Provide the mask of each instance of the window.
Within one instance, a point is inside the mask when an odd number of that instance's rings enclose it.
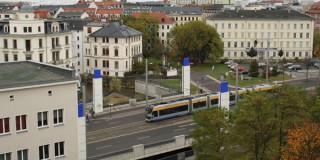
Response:
[[[18,55],[16,54],[14,54],[14,61],[18,61]]]
[[[4,39],[4,48],[8,48],[8,40],[6,39]]]
[[[54,120],[53,118],[54,124],[59,124],[63,123],[63,109],[57,109],[59,110],[54,110],[53,113]]]
[[[30,54],[28,54],[24,57],[26,57],[26,60],[32,60],[32,55]]]
[[[28,149],[23,149],[25,150],[21,150],[17,151],[17,156],[18,160],[28,160]]]
[[[32,32],[32,27],[28,27],[28,32]]]
[[[309,33],[306,33],[306,38],[309,38]]]
[[[300,29],[303,29],[303,24],[300,24]]]
[[[295,57],[295,52],[293,52],[292,56]]]
[[[9,119],[10,118],[1,118],[0,121],[0,134],[9,133],[10,132]]]
[[[44,146],[39,146],[39,159],[41,160],[50,158],[49,157],[49,145],[42,145]]]
[[[79,36],[77,36],[77,40],[79,41]]]
[[[231,29],[231,24],[229,22],[228,27],[228,29]]]
[[[87,61],[87,66],[90,66],[90,63],[88,58]]]
[[[109,39],[107,37],[103,37],[102,39],[103,43],[109,43]]]
[[[27,27],[24,27],[24,33],[27,33],[28,32]]]
[[[65,155],[64,154],[64,142],[57,142],[59,143],[55,143],[55,155],[56,157],[61,156]]]
[[[238,24],[236,22],[235,27],[235,29],[238,29]]]
[[[4,54],[4,58],[5,62],[8,62],[9,60],[8,54]]]
[[[94,37],[94,42],[97,42],[97,37]]]
[[[67,35],[65,38],[65,43],[68,44],[69,44],[69,37]]]
[[[221,33],[221,38],[224,38],[224,33]]]
[[[66,59],[70,58],[69,57],[69,50],[66,50]]]
[[[102,62],[102,66],[105,67],[106,67],[106,61],[104,59]]]
[[[77,45],[77,49],[81,48],[80,47],[80,45]]]
[[[91,33],[92,32],[92,28],[90,27],[88,27],[87,30],[88,33]]]
[[[302,52],[299,52],[299,57],[302,57]]]
[[[117,77],[118,76],[118,72],[115,72],[115,76]]]
[[[126,61],[126,68],[128,68],[128,61]]]
[[[94,50],[94,54],[97,55],[97,51],[98,53],[97,48],[98,47],[95,47]]]
[[[21,116],[16,116],[16,131],[22,131],[27,129],[26,122],[26,115],[19,115]]]
[[[41,32],[41,28],[42,27],[38,26],[38,32]]]
[[[244,42],[241,42],[241,47],[244,47]]]
[[[115,69],[118,69],[119,67],[119,62],[117,61],[115,61]]]
[[[0,160],[11,160],[11,153],[3,153],[5,154],[0,154]]]
[[[115,57],[118,57],[119,56],[117,47],[115,50]]]
[[[162,37],[164,37],[164,32],[162,32]]]
[[[297,24],[294,24],[294,29],[297,29]]]
[[[303,38],[303,33],[300,33],[300,38]]]
[[[99,66],[98,65],[98,63],[96,59],[95,61],[95,67]]]
[[[46,111],[44,112],[38,112],[38,127],[44,127],[48,125],[48,121],[47,118],[48,120],[47,114],[48,116],[48,112]]]
[[[227,46],[230,47],[231,47],[231,42],[227,42]]]
[[[39,54],[39,61],[42,62],[43,62],[43,54],[41,54],[43,53]]]
[[[286,52],[286,57],[290,56],[289,55],[289,52]]]
[[[39,39],[39,48],[42,48],[43,47],[42,43],[42,39]]]
[[[310,24],[307,24],[307,29],[311,28],[310,27]]]
[[[237,42],[234,42],[234,46],[236,49],[237,45]]]
[[[31,51],[31,40],[25,40],[26,51]]]
[[[17,40],[15,38],[13,41],[13,48],[16,49],[17,49]]]
[[[118,43],[118,38],[115,38],[115,43]]]

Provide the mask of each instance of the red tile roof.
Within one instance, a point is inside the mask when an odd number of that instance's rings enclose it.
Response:
[[[156,17],[160,24],[161,23],[173,23],[175,22],[166,15],[166,14],[158,12],[151,12],[146,14],[149,14],[151,16]],[[134,18],[138,18],[140,17],[142,13],[136,12],[134,13],[132,13],[132,15]]]
[[[106,14],[116,14],[123,15],[123,9],[98,9],[96,13],[97,14],[103,15]]]
[[[320,2],[316,2],[318,3],[314,3],[310,8],[308,12],[310,14],[319,14],[320,12]]]
[[[48,10],[35,10],[34,13],[36,18],[40,18],[44,19],[48,18],[49,12]]]
[[[113,6],[118,5],[118,6],[122,5],[121,2],[94,2],[95,4],[101,8],[110,8],[110,6]]]

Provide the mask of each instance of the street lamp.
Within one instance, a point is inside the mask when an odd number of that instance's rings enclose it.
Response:
[[[146,80],[146,84],[145,82],[146,86],[145,88],[147,89],[145,89],[146,103],[146,107],[148,107],[148,59],[145,59],[145,71],[146,77],[145,78]],[[152,64],[151,62],[150,64]]]

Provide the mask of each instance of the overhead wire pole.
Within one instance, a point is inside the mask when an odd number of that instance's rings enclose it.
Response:
[[[146,76],[145,74],[146,78],[145,76],[146,84],[145,82],[146,86],[145,88],[146,88],[145,92],[146,98],[146,107],[148,107],[148,61],[149,60],[145,59],[145,72]]]
[[[238,66],[236,66],[236,86],[235,99],[235,108],[237,106],[238,96]]]

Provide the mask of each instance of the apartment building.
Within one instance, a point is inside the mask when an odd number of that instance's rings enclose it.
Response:
[[[66,22],[59,20],[47,20],[39,18],[40,19],[35,18],[35,15],[31,6],[22,6],[21,10],[15,13],[15,19],[0,19],[0,62],[5,62],[22,61],[29,60],[53,64],[60,66],[67,67],[72,67],[72,55],[71,42],[72,36],[71,32],[68,28],[68,24]]]
[[[23,61],[19,62],[12,62],[0,63],[0,110],[0,159],[7,160],[21,160],[52,159],[71,160],[86,159],[85,143],[80,144],[79,133],[85,133],[84,129],[82,132],[78,132],[79,125],[77,97],[77,81],[74,70],[55,66],[43,63],[28,61]],[[85,135],[83,135],[81,140],[85,142]],[[85,125],[84,118],[81,123]]]
[[[285,52],[284,57],[287,59],[292,59],[296,58],[303,59],[307,57],[312,57],[313,40],[314,22],[313,18],[295,11],[289,10],[226,10],[215,15],[208,17],[206,21],[208,24],[215,28],[220,35],[224,45],[224,52],[223,57],[231,59],[250,59],[247,56],[245,51],[254,46],[254,41],[257,40],[258,42],[257,48],[258,52],[258,56],[255,58],[266,59],[269,52],[269,58],[274,59],[284,58],[277,55],[278,51],[282,49]]]
[[[83,33],[84,43],[83,41],[84,59],[84,72],[93,74],[94,69],[101,69],[102,74],[109,76],[123,77],[125,72],[131,71],[133,62],[135,58],[141,59],[142,53],[142,33],[136,30],[131,28],[124,25],[120,22],[113,22],[109,24],[107,23],[90,23],[84,27]]]

